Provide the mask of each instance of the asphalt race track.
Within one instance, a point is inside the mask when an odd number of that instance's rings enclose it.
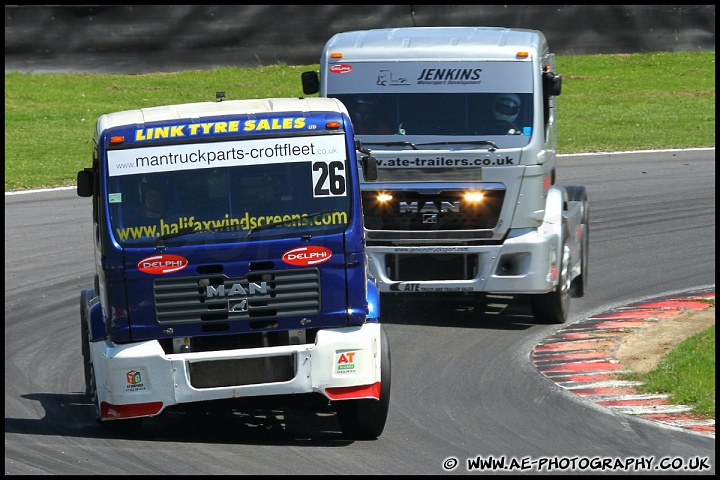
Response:
[[[140,434],[126,435],[102,431],[94,422],[91,406],[85,401],[79,335],[79,290],[91,285],[94,266],[90,200],[76,196],[74,188],[5,196],[5,474],[169,474],[178,475],[347,474],[540,473],[563,474],[715,474],[715,439],[686,430],[669,428],[587,402],[550,381],[533,366],[530,355],[536,345],[562,326],[534,324],[520,298],[479,303],[432,299],[383,299],[381,310],[392,350],[392,387],[390,411],[384,434],[376,441],[352,442],[342,440],[334,413],[286,409],[242,410],[230,405],[203,406],[199,411],[163,416],[147,420]],[[573,300],[571,324],[621,305],[699,288],[715,288],[715,149],[566,156],[559,159],[558,184],[587,186],[590,203],[590,281],[586,297]]]

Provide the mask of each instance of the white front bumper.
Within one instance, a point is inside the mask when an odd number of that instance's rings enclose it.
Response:
[[[555,280],[551,274],[559,243],[559,228],[532,230],[523,234],[506,240],[503,245],[472,246],[367,246],[370,271],[377,281],[379,292],[403,293],[480,292],[510,294],[523,294],[544,293],[553,290]],[[425,257],[429,263],[431,256],[454,255],[476,256],[471,263],[477,267],[471,278],[449,278],[430,280],[407,280],[390,278],[388,273],[392,268],[388,263],[398,255],[416,256],[414,261],[423,262]]]
[[[379,383],[381,378],[381,324],[369,323],[362,326],[320,330],[314,344],[296,345],[192,353],[166,354],[157,341],[118,345],[105,341],[91,344],[91,351],[98,389],[98,403],[105,406],[102,411],[114,412],[113,406],[161,403],[160,411],[171,405],[202,401],[246,397],[317,392],[333,400],[333,393],[328,393],[327,389],[347,387],[372,386]],[[268,358],[292,355],[295,375],[286,381],[205,388],[196,388],[191,385],[190,364],[194,362],[218,362],[218,368],[229,364],[222,362],[255,358]],[[366,395],[352,398],[372,398],[367,389],[350,389]]]

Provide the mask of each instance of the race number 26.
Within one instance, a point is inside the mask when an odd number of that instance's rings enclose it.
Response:
[[[322,162],[315,162],[312,167],[313,173],[314,197],[339,196],[344,196],[346,192],[345,163],[341,161],[333,161],[328,163]]]

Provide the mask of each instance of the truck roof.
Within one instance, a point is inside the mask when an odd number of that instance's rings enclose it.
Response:
[[[161,106],[116,112],[102,115],[97,122],[97,130],[98,134],[109,128],[121,126],[144,124],[152,122],[167,121],[183,119],[194,119],[206,117],[228,115],[246,115],[250,114],[290,112],[304,113],[314,111],[347,113],[345,106],[338,99],[322,97],[308,97],[306,98],[276,98],[232,100],[212,102],[201,102]]]
[[[542,57],[548,50],[547,43],[543,33],[536,30],[499,27],[403,27],[399,28],[373,29],[344,32],[336,34],[327,42],[324,55],[334,52],[342,52],[342,59],[332,59],[342,61],[385,59],[391,57],[397,60],[411,59],[415,60],[430,59],[446,60],[461,59],[515,59],[515,55],[518,50],[536,50]]]

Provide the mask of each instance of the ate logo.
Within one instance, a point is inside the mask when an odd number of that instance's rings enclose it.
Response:
[[[349,352],[340,353],[337,359],[337,369],[338,373],[344,372],[345,373],[350,373],[355,371],[355,367],[354,358],[357,352],[353,351]]]
[[[352,363],[354,358],[355,352],[349,352],[341,354],[338,360],[338,364],[343,364]]]

